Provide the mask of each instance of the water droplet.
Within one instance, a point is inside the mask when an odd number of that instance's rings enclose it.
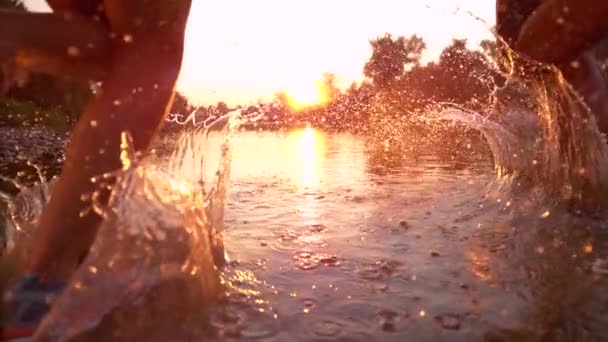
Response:
[[[94,120],[90,121],[90,126],[92,127],[96,127],[98,126],[98,122]]]
[[[80,55],[80,50],[78,47],[74,46],[69,46],[67,49],[67,55],[72,57],[76,57]]]
[[[133,36],[129,34],[124,34],[123,37],[123,41],[126,43],[132,43],[133,41]]]
[[[304,307],[305,312],[307,313],[311,310],[316,306],[316,302],[314,299],[310,298],[305,298],[301,300],[301,301]]]
[[[419,316],[421,317],[425,317],[426,315],[426,311],[424,310],[420,310],[419,312]]]

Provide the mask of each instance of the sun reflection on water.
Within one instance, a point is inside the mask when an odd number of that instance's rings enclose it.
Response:
[[[292,166],[292,176],[294,181],[302,188],[314,188],[320,186],[320,171],[325,150],[325,146],[322,134],[310,127],[306,127],[305,129],[293,131],[288,135],[287,139],[291,142],[292,152],[294,158]]]
[[[235,136],[231,143],[232,149],[232,156],[231,179],[237,182],[243,181],[261,183],[273,182],[279,179],[287,180],[297,191],[306,191],[318,189],[325,183],[331,180],[334,174],[327,174],[324,170],[329,147],[339,146],[348,150],[352,150],[352,140],[342,139],[346,141],[335,141],[329,140],[325,133],[311,127],[307,127],[286,132],[243,132]],[[214,167],[218,163],[219,155],[217,146],[222,142],[221,137],[211,134],[209,143],[201,144],[202,148],[201,153],[205,160],[206,179],[212,179]],[[348,160],[352,162],[355,158],[348,154]],[[200,162],[192,167],[200,167]],[[353,170],[348,169],[349,177]],[[362,170],[362,166],[356,170]]]

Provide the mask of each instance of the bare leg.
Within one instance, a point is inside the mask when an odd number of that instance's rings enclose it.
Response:
[[[543,3],[530,17],[523,25],[516,47],[521,52],[539,61],[556,64],[561,70],[565,77],[583,97],[595,115],[599,127],[602,132],[608,133],[608,85],[603,76],[598,62],[591,53],[585,52],[600,40],[608,34],[608,1],[582,0],[550,0]]]
[[[113,70],[103,82],[101,92],[88,107],[73,132],[67,152],[65,164],[51,200],[41,218],[39,230],[34,239],[28,271],[38,273],[45,277],[65,279],[70,274],[79,258],[88,251],[95,236],[100,219],[96,214],[90,214],[82,218],[78,216],[84,207],[80,195],[94,190],[91,177],[120,168],[120,136],[122,132],[130,132],[133,136],[136,149],[141,150],[146,149],[165,114],[173,95],[175,83],[180,70],[183,47],[183,34],[179,38],[154,35],[136,37],[133,43],[116,48]]]
[[[561,65],[569,63],[579,57],[584,51],[592,46],[608,33],[608,1],[602,0],[548,0],[543,3],[528,19],[522,27],[516,46],[517,50],[539,61]]]
[[[87,18],[72,14],[24,13],[0,10],[0,55],[4,58],[11,56],[14,60],[15,67],[64,77],[72,77],[89,80],[100,79],[106,74],[111,59],[112,45],[108,28],[101,24]]]
[[[603,75],[600,64],[591,52],[586,52],[580,56],[577,60],[560,68],[565,78],[579,93],[584,99],[586,103],[594,114],[600,131],[604,133],[608,133],[608,83]]]

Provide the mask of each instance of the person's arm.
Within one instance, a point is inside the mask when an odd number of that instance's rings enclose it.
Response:
[[[516,45],[517,50],[539,61],[555,64],[565,64],[574,60],[608,34],[608,0],[547,0],[527,19],[523,26]]]

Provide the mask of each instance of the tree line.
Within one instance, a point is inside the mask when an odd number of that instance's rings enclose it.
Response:
[[[395,36],[388,33],[369,41],[372,54],[361,72],[366,78],[343,90],[336,85],[336,76],[330,73],[324,74],[321,83],[322,91],[326,99],[322,104],[295,109],[287,93],[275,94],[274,100],[231,108],[224,102],[204,107],[194,107],[183,94],[177,93],[170,112],[170,121],[179,122],[189,119],[202,122],[210,118],[219,117],[239,108],[244,114],[256,116],[256,122],[245,123],[247,127],[275,129],[310,125],[331,130],[366,131],[374,120],[401,120],[414,114],[424,112],[427,108],[440,102],[447,102],[475,109],[487,107],[497,84],[501,84],[504,80],[497,66],[500,62],[500,53],[495,40],[483,40],[477,49],[469,49],[466,39],[455,39],[441,53],[436,61],[425,64],[421,61],[426,49],[426,42],[415,34],[409,37]],[[91,84],[52,77],[47,75],[33,74],[27,77],[27,82],[13,84],[0,94],[0,125],[15,124],[32,121],[36,123],[61,122],[70,124],[76,121],[92,94]],[[27,11],[22,2],[18,0],[0,0],[0,9]],[[608,42],[597,49],[598,56],[608,62]],[[6,77],[0,69],[0,84],[6,83]]]
[[[497,55],[495,41],[482,41],[479,50],[469,50],[466,39],[456,39],[442,51],[437,61],[422,65],[421,60],[426,48],[426,44],[423,39],[415,35],[408,38],[400,36],[396,38],[389,33],[370,41],[372,53],[362,72],[366,79],[361,82],[355,82],[345,90],[339,89],[336,84],[336,76],[330,73],[323,75],[321,90],[328,99],[322,104],[296,109],[290,105],[289,93],[277,93],[272,101],[256,103],[242,108],[245,115],[260,113],[261,119],[249,125],[254,127],[275,128],[309,125],[326,129],[364,131],[379,103],[386,108],[387,115],[398,117],[419,111],[426,106],[440,101],[476,107],[480,107],[487,104],[495,84],[499,82],[500,76],[493,64],[493,57]],[[191,115],[195,109],[182,95],[178,95],[171,112],[184,116]],[[217,105],[201,108],[197,113],[202,118],[222,112],[227,108],[223,102]]]

